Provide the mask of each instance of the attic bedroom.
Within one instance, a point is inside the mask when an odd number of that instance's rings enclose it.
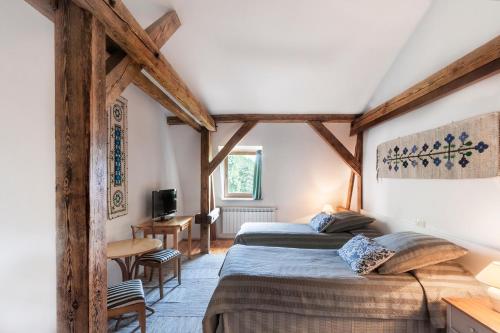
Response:
[[[313,1],[145,0],[28,0],[0,2],[1,69],[0,88],[0,148],[3,157],[0,170],[3,269],[0,308],[0,332],[303,333],[500,333],[500,0],[317,0]]]

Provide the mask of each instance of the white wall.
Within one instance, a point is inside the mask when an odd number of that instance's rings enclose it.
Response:
[[[263,146],[263,201],[247,201],[221,200],[221,184],[219,167],[214,173],[215,180],[216,206],[278,206],[278,221],[305,222],[314,214],[320,211],[326,202],[334,207],[345,204],[345,200],[350,170],[335,151],[328,145],[307,124],[259,124],[243,138],[239,145]],[[183,190],[185,203],[184,213],[192,214],[199,212],[200,173],[199,164],[199,134],[187,126],[171,126],[172,137],[175,143],[181,186]],[[212,134],[213,157],[217,153],[219,145],[224,145],[241,124],[220,124],[217,131]],[[328,126],[346,146],[349,150],[354,151],[355,137],[349,137],[349,126],[345,124],[328,124]],[[195,225],[193,237],[199,237],[199,228]]]
[[[366,211],[378,216],[388,230],[416,229],[422,232],[438,234],[460,242],[469,247],[484,246],[483,250],[500,251],[500,178],[451,180],[398,179],[376,179],[376,146],[391,139],[440,126],[451,122],[494,111],[500,111],[500,75],[497,74],[408,114],[384,123],[369,130],[365,133],[364,166],[364,202]],[[421,24],[405,47],[373,97],[370,106],[376,106],[480,45],[500,34],[500,2],[483,0],[441,0],[435,2]],[[484,261],[472,255],[466,262],[474,272],[484,265]],[[415,221],[418,217],[426,220],[426,229],[416,228]]]
[[[162,107],[136,87],[131,85],[124,91],[123,96],[128,99],[128,186],[129,210],[127,215],[111,220],[107,222],[107,241],[112,241],[131,238],[131,225],[146,221],[151,218],[151,191],[166,188],[180,188],[177,178],[177,168],[169,129],[166,124],[166,118]],[[108,281],[110,285],[118,283],[121,279],[121,274],[117,264],[113,262],[108,262]],[[182,190],[179,194],[179,206],[182,210]]]
[[[0,277],[0,316],[1,330],[5,332],[54,332],[56,320],[55,213],[54,96],[53,24],[22,1],[0,1],[0,39],[2,43],[0,59],[0,223],[2,227],[0,249],[2,267]]]
[[[23,1],[0,1],[0,38],[3,42],[0,57],[0,220],[2,227],[2,235],[0,245],[0,257],[3,265],[0,276],[0,320],[2,332],[56,332],[55,193],[54,90],[54,59],[53,24]],[[163,110],[159,105],[133,86],[124,93],[129,102],[129,215],[107,222],[107,237],[109,241],[131,237],[130,225],[149,219],[151,190],[161,187],[178,187],[176,165]],[[109,263],[109,283],[116,283],[120,278],[117,264]],[[179,192],[179,205],[182,209],[182,192]]]

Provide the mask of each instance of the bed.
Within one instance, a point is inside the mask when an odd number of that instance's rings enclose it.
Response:
[[[235,245],[229,251],[220,272],[220,280],[207,309],[203,321],[203,333],[262,332],[285,332],[289,333],[310,332],[330,332],[413,333],[444,332],[445,322],[445,305],[440,299],[445,296],[467,296],[484,295],[483,289],[460,265],[451,261],[396,275],[383,275],[372,273],[362,276],[354,274],[338,255],[338,251],[329,249],[306,249]]]
[[[362,233],[369,237],[376,237],[382,234],[374,228],[369,226],[346,232],[324,233],[320,233],[316,231],[308,224],[284,223],[275,222],[271,223],[264,223],[248,222],[243,224],[235,239],[234,244],[282,247],[303,248],[330,249],[338,249],[355,235]]]

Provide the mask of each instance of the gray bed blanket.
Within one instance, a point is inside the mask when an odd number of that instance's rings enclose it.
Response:
[[[354,230],[349,232],[329,233],[319,233],[312,229],[309,224],[281,223],[260,223],[251,222],[244,223],[235,238],[234,244],[284,247],[305,248],[328,249],[338,249],[356,234],[362,233],[369,237],[377,237],[381,235],[376,229],[368,227]]]
[[[425,267],[415,270],[411,272],[417,279],[423,287],[425,294],[431,322],[434,327],[442,328],[446,326],[446,305],[442,297],[462,297],[466,298],[477,297],[486,297],[485,291],[482,285],[475,279],[473,275],[466,270],[459,264],[453,261],[450,261]]]
[[[251,311],[285,313],[305,316],[341,318],[373,319],[431,321],[435,328],[444,328],[445,308],[441,296],[473,296],[484,295],[483,289],[476,280],[457,263],[449,262],[430,266],[407,273],[392,275],[382,275],[375,273],[362,276],[356,275],[338,255],[337,250],[323,249],[305,249],[235,245],[229,251],[220,272],[220,280],[207,309],[203,322],[203,329],[205,333],[215,332],[221,315],[225,313]]]
[[[303,249],[236,245],[229,250],[220,273],[220,280],[207,309],[203,322],[204,333],[216,332],[220,315],[229,312],[252,310],[264,312],[279,312],[310,316],[318,316],[353,318],[405,319],[424,320],[428,318],[423,290],[417,280],[410,274],[388,275],[371,274],[363,276],[359,276],[352,272],[338,255],[336,250]]]

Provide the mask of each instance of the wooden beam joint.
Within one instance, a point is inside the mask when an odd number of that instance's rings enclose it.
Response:
[[[319,135],[337,152],[344,161],[352,170],[352,171],[358,175],[361,175],[361,164],[341,142],[337,138],[325,125],[318,121],[311,121],[307,123],[317,132],[318,136]]]
[[[208,174],[212,174],[213,172],[218,166],[227,156],[231,151],[242,139],[257,123],[257,121],[246,121],[236,132],[228,141],[215,157],[211,161],[208,166]]]
[[[216,223],[220,216],[220,208],[216,208],[213,210],[208,214],[196,214],[195,217],[195,224],[208,224],[210,225]]]
[[[106,0],[73,0],[74,3],[89,11],[105,25],[108,34],[139,66],[144,68],[162,87],[172,95],[174,99],[205,127],[211,131],[215,131],[215,123],[207,111],[189,89],[168,61],[160,52],[158,47],[149,35],[139,24],[123,3],[120,1],[116,1],[116,5],[112,8]]]

